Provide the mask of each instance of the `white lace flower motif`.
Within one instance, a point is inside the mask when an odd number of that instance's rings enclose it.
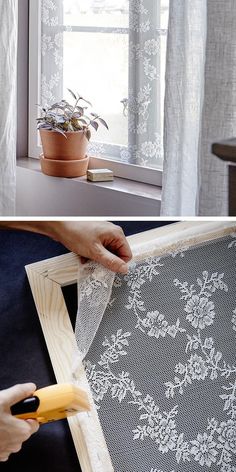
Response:
[[[170,450],[172,450],[175,448],[177,439],[177,433],[176,428],[175,421],[171,419],[162,418],[159,424],[154,429],[154,433],[155,441],[158,445],[159,452],[166,453]]]
[[[42,34],[41,39],[41,48],[42,56],[46,56],[46,55],[49,51],[53,49],[53,42],[51,36],[47,36],[46,34]]]
[[[187,320],[190,321],[193,327],[203,329],[207,326],[212,325],[215,315],[214,306],[214,302],[210,301],[205,297],[201,297],[201,298],[197,295],[193,295],[191,299],[187,303],[184,309],[188,314],[186,317]]]
[[[205,366],[205,362],[202,357],[197,355],[198,354],[191,355],[188,366],[189,370],[189,372],[193,380],[204,380],[208,373],[208,369],[206,365]]]
[[[168,327],[168,323],[165,319],[163,314],[161,314],[157,311],[152,311],[154,312],[148,312],[146,317],[143,321],[144,326],[145,326],[151,329],[147,332],[150,337],[156,337],[158,340],[159,336],[165,337]]]
[[[144,49],[145,53],[151,56],[157,55],[160,50],[160,40],[158,39],[152,39],[145,41],[144,45]]]
[[[131,157],[131,153],[127,148],[123,147],[121,148],[120,149],[120,158],[122,162],[129,162],[129,161]]]
[[[157,68],[150,63],[150,59],[145,58],[143,62],[145,75],[147,76],[150,81],[154,80],[158,78]]]
[[[59,49],[63,48],[63,43],[64,37],[63,33],[59,32],[60,33],[55,34],[54,40],[55,44]]]
[[[127,283],[127,284],[131,289],[132,290],[140,289],[141,285],[143,285],[145,282],[141,276],[138,270],[134,271],[130,271],[124,278],[124,279]]]
[[[110,383],[108,379],[100,372],[96,372],[95,367],[90,361],[84,361],[83,363],[87,377],[92,386],[92,393],[94,400],[98,402],[102,400],[108,389],[110,385]]]
[[[219,435],[218,439],[223,445],[224,443],[224,448],[236,454],[236,419],[230,419],[226,422],[222,422],[218,430]]]
[[[60,51],[55,49],[54,53],[53,54],[55,62],[56,66],[57,64],[58,69],[62,70],[63,68],[63,57],[60,52]]]
[[[207,433],[199,434],[201,433],[199,433],[196,440],[192,440],[191,442],[193,445],[190,452],[194,455],[194,459],[202,466],[206,465],[206,466],[210,467],[212,463],[216,463],[216,457],[218,453],[216,449],[215,448],[216,444],[212,439],[212,437],[207,435]]]
[[[156,154],[156,143],[154,143],[150,141],[145,141],[147,142],[142,143],[141,148],[142,153],[147,157],[154,157]]]

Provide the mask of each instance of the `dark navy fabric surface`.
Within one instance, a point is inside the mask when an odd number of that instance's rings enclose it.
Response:
[[[30,381],[35,382],[38,388],[56,383],[55,378],[34,304],[24,266],[28,264],[68,252],[66,248],[47,237],[41,235],[25,232],[0,230],[0,390],[16,384]],[[16,454],[12,454],[6,463],[0,463],[0,469],[7,471],[17,471],[22,468],[27,472],[38,472],[43,470],[53,472],[79,472],[78,461],[66,419],[42,426],[37,434],[31,437],[23,446],[22,450]],[[115,222],[122,226],[126,235],[147,230],[168,223],[133,221],[135,222]]]

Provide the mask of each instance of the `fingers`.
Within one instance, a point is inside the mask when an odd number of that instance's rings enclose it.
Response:
[[[111,229],[109,234],[104,238],[103,244],[102,259],[99,261],[111,270],[122,273],[127,273],[128,269],[127,262],[132,259],[132,254],[131,249],[127,240],[121,227],[113,225]]]
[[[109,249],[114,250],[115,254],[121,258],[124,262],[129,262],[132,258],[132,252],[129,244],[127,240],[121,227],[118,226],[114,228],[116,229],[116,230],[114,239],[109,246]]]
[[[98,262],[113,271],[123,273],[127,273],[128,268],[127,263],[132,257],[131,249],[127,240],[121,227],[110,222],[55,222],[59,224],[55,225],[54,239],[58,240],[69,249],[79,255],[80,255],[82,264],[84,264],[89,258]],[[103,246],[103,250],[100,248]]]
[[[2,398],[4,398],[9,407],[21,400],[29,396],[34,392],[36,388],[35,384],[31,383],[24,383],[26,384],[22,384],[16,385],[12,387],[2,391]]]
[[[16,385],[8,389],[0,391],[0,461],[5,463],[8,459],[10,454],[18,452],[21,448],[23,442],[29,439],[31,435],[35,433],[39,428],[38,422],[34,420],[27,420],[19,419],[11,414],[10,407],[14,404],[23,399],[30,396],[35,391],[36,387],[33,383],[22,384]]]
[[[123,239],[115,241],[108,246],[107,249],[109,249],[112,251],[120,258],[125,262],[127,263],[128,262],[132,259],[132,253],[129,245],[127,240],[126,239]]]
[[[82,256],[80,258],[81,263],[84,264],[89,260],[89,259]]]
[[[8,459],[10,454],[8,455],[1,456],[0,454],[0,462],[6,462]]]
[[[38,431],[38,430],[40,426],[40,425],[37,420],[27,419],[29,420],[25,420],[28,425],[29,425],[30,429],[30,436]]]
[[[91,238],[87,238],[84,248],[85,250],[81,255],[81,263],[84,264],[89,259],[94,260],[105,266],[107,268],[112,271],[122,273],[124,274],[128,272],[128,267],[127,262],[132,259],[132,253],[128,242],[121,227],[115,225],[110,223],[102,224],[95,227]]]
[[[111,253],[111,252],[101,245],[95,250],[93,259],[100,263],[108,269],[114,272],[124,273],[124,274],[128,272],[128,266],[126,262],[125,262],[120,258],[114,254]]]

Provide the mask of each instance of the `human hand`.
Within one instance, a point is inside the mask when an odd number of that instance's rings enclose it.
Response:
[[[8,460],[10,454],[17,452],[21,449],[22,443],[28,439],[34,433],[39,429],[39,423],[35,420],[23,420],[16,418],[12,415],[10,410],[11,406],[29,396],[34,392],[36,388],[34,384],[30,383],[17,385],[7,389],[0,391],[0,461],[4,462]]]
[[[52,237],[60,242],[70,250],[79,255],[82,256],[82,262],[84,262],[88,259],[95,260],[114,272],[127,273],[128,269],[127,263],[132,257],[132,253],[130,247],[122,229],[118,226],[108,222],[78,222],[62,221],[60,222],[51,222],[51,233]]]
[[[73,252],[81,256],[82,263],[88,259],[95,260],[114,272],[127,273],[128,269],[127,263],[132,257],[132,253],[130,247],[121,227],[109,222],[96,222],[74,221],[45,221],[21,222],[16,221],[12,222],[0,222],[0,228],[9,229],[18,229],[40,233],[48,236],[58,241]]]

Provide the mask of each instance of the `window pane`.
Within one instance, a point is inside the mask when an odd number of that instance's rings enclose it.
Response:
[[[41,104],[48,105],[62,98],[72,100],[67,91],[68,87],[83,96],[93,104],[93,111],[100,114],[108,123],[109,131],[100,126],[98,132],[93,132],[92,140],[98,143],[99,152],[111,154],[116,158],[139,165],[158,167],[162,160],[162,138],[164,107],[166,43],[168,20],[169,0],[141,0],[137,2],[128,0],[42,0],[42,23]]]
[[[107,142],[120,145],[127,145],[128,141],[128,135],[127,116],[124,116],[123,109],[122,100],[128,96],[128,34],[64,32],[64,96],[67,96],[66,89],[70,88],[75,91],[92,102],[95,112],[100,114],[107,122],[109,126],[109,132],[101,125],[98,131],[93,133],[93,139],[100,142]]]
[[[129,22],[128,14],[129,10],[129,0],[64,0],[64,22],[66,25],[102,27],[128,28]]]

